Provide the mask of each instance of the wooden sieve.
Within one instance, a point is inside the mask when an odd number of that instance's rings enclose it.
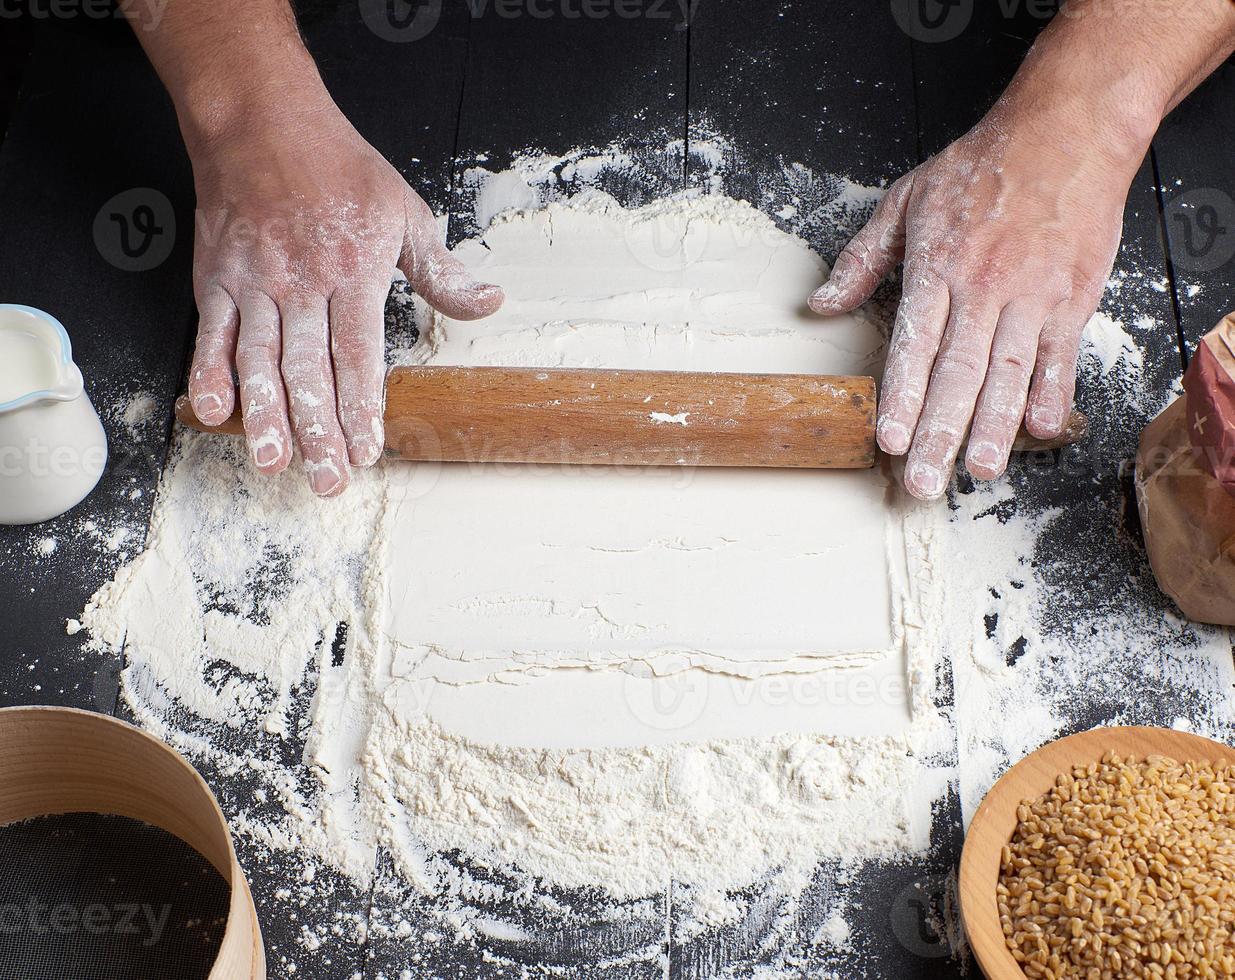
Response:
[[[113,815],[142,821],[177,836],[209,861],[228,884],[230,891],[226,928],[208,980],[266,980],[265,958],[260,929],[248,884],[237,861],[227,824],[214,796],[200,775],[175,750],[134,726],[102,714],[69,708],[15,707],[0,711],[0,825],[45,816],[78,813]]]

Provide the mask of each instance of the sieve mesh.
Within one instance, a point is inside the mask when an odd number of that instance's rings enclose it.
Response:
[[[194,980],[208,976],[224,933],[229,893],[227,883],[201,855],[173,835],[132,819],[93,814],[46,816],[0,828],[0,980],[150,980],[155,977]]]

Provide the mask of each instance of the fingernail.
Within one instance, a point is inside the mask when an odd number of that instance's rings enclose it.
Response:
[[[1000,463],[1000,456],[998,447],[994,443],[987,441],[971,444],[967,454],[968,462],[973,465],[989,471],[997,469]]]
[[[494,284],[476,282],[468,288],[475,299],[484,302],[489,302],[495,299],[500,300],[504,295],[502,288]]]
[[[877,426],[877,441],[884,452],[893,455],[902,455],[907,451],[911,436],[909,430],[902,423],[889,419],[881,419]]]
[[[1030,411],[1029,419],[1040,432],[1057,433],[1062,426],[1062,417],[1054,409],[1035,407]]]
[[[194,410],[199,420],[206,421],[211,417],[217,415],[222,407],[222,401],[217,395],[211,394],[204,394],[197,397],[194,402]]]
[[[374,465],[381,456],[382,447],[367,439],[354,444],[350,452],[352,465],[359,467],[368,467]]]
[[[253,446],[253,457],[256,464],[260,469],[273,465],[282,456],[282,443],[275,437],[264,437]]]
[[[331,461],[319,464],[306,464],[306,468],[309,470],[310,484],[314,493],[319,496],[330,496],[339,489],[343,481],[335,466]]]
[[[946,485],[943,472],[933,465],[922,462],[914,462],[908,467],[906,473],[906,484],[908,488],[914,495],[926,500],[934,499],[942,494]]]
[[[839,298],[839,289],[835,283],[830,279],[812,293],[808,299],[808,305],[816,312],[827,312],[835,306]]]

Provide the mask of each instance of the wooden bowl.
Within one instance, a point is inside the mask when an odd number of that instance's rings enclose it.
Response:
[[[974,954],[987,980],[1025,980],[1025,974],[1008,949],[999,920],[996,895],[1003,846],[1010,840],[1017,824],[1016,809],[1023,802],[1043,797],[1053,786],[1057,777],[1075,766],[1098,762],[1109,750],[1126,759],[1160,755],[1182,762],[1235,763],[1235,748],[1192,734],[1154,727],[1108,727],[1076,734],[1051,742],[1016,764],[995,783],[980,805],[968,830],[961,860],[959,887],[962,918]]]
[[[208,980],[266,980],[265,959],[260,930],[248,884],[238,864],[227,823],[209,787],[187,761],[167,745],[135,727],[110,716],[68,708],[19,707],[0,710],[0,825],[42,816],[71,813],[93,813],[129,817],[163,829],[189,844],[214,865],[230,886],[228,917],[223,938]]]

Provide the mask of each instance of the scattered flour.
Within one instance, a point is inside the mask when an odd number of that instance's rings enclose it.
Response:
[[[143,429],[154,421],[158,408],[158,403],[154,396],[147,392],[138,392],[131,396],[121,414],[121,419],[127,430],[130,437],[136,440],[141,434]]]
[[[1123,325],[1104,312],[1099,312],[1087,324],[1082,340],[1081,356],[1095,359],[1103,377],[1108,376],[1117,371],[1127,374],[1139,373],[1144,367],[1143,353],[1136,341]],[[1144,322],[1136,325],[1145,330]]]
[[[381,599],[392,562],[383,523],[399,500],[388,468],[364,472],[340,502],[319,502],[297,479],[269,480],[243,464],[243,450],[232,442],[181,431],[158,496],[147,549],[96,595],[81,617],[96,647],[125,650],[124,696],[143,723],[189,752],[224,752],[176,720],[182,714],[236,732],[259,731],[284,739],[304,730],[304,759],[319,778],[316,787],[286,777],[264,758],[247,760],[284,811],[274,820],[235,819],[235,829],[275,848],[295,849],[365,882],[380,844],[408,879],[430,894],[446,886],[439,854],[458,851],[564,888],[600,888],[619,901],[660,893],[672,879],[690,885],[699,903],[723,903],[726,892],[771,878],[790,897],[805,887],[822,859],[854,861],[923,852],[929,845],[933,804],[949,782],[947,725],[935,703],[932,625],[914,611],[935,585],[911,553],[942,512],[901,501],[911,542],[896,546],[910,572],[903,625],[914,637],[895,698],[880,710],[909,711],[898,735],[840,736],[799,731],[767,737],[605,748],[524,748],[477,742],[443,728],[425,706],[431,691],[411,681],[385,628],[392,612]],[[672,209],[684,228],[748,241],[790,239],[750,206],[715,197],[688,195],[655,207]],[[573,204],[551,204],[548,222],[636,222],[647,219],[602,197],[585,195]],[[787,686],[777,695],[790,701],[823,697],[820,685]],[[820,323],[811,351],[849,337]],[[302,686],[314,692],[305,717],[296,718]],[[433,328],[408,358],[436,349]],[[778,691],[750,682],[747,698]],[[799,708],[818,713],[829,702],[804,700]],[[233,750],[238,762],[253,754],[241,739]],[[399,468],[414,481],[434,469]],[[736,292],[722,301],[739,307],[750,299]],[[846,366],[867,355],[842,349]],[[650,276],[667,257],[651,255]],[[876,688],[872,709],[888,695]]]
[[[1177,724],[1217,735],[1235,712],[1229,634],[1184,624],[1157,595],[1133,544],[1109,545],[1123,531],[1117,480],[1121,458],[1101,456],[1075,473],[1076,454],[1063,453],[1059,477],[1095,483],[1092,539],[1063,524],[1048,492],[1055,478],[1018,461],[1007,479],[990,486],[962,485],[938,508],[904,502],[905,615],[912,724],[903,734],[869,737],[804,734],[621,748],[522,748],[481,743],[448,731],[427,712],[432,692],[392,680],[398,673],[380,605],[388,543],[379,531],[391,505],[389,470],[361,473],[343,501],[321,502],[298,479],[266,480],[247,467],[240,446],[182,431],[159,489],[149,543],[66,629],[86,628],[95,648],[126,649],[123,695],[140,722],[204,765],[257,780],[250,804],[229,812],[235,830],[250,842],[369,882],[379,849],[388,852],[408,889],[379,875],[378,889],[396,901],[432,895],[433,928],[401,918],[373,921],[373,933],[435,945],[449,935],[522,943],[529,932],[492,912],[493,902],[552,916],[564,914],[561,888],[602,886],[615,901],[603,913],[607,924],[658,918],[652,898],[674,880],[689,897],[683,936],[715,932],[740,921],[745,903],[734,890],[758,880],[790,899],[808,886],[818,860],[830,860],[839,883],[867,860],[925,853],[933,806],[957,788],[966,817],[1006,766],[1068,727],[1153,718],[1153,705],[1122,705],[1118,696],[1126,676],[1156,679],[1195,708]],[[611,147],[521,156],[508,171],[490,172],[478,157],[461,190],[475,208],[474,236],[511,210],[543,208],[613,179],[638,183],[647,164]],[[1154,328],[1154,318],[1127,311],[1129,297],[1162,286],[1150,276],[1120,273],[1109,284],[1111,309],[1085,331],[1082,387],[1111,404],[1132,408],[1134,426],[1157,408],[1141,404],[1146,359],[1138,337]],[[851,232],[882,192],[788,163],[761,184],[760,206],[819,246]],[[688,163],[702,191],[720,192],[736,151],[720,137],[691,145]],[[413,321],[427,341],[390,354],[391,363],[422,361],[432,340],[432,317],[404,290],[394,304],[401,339]],[[841,902],[828,909],[810,934],[820,946],[849,949],[856,920]],[[1072,616],[1066,597],[1087,590],[1102,576],[1109,601],[1096,618]],[[684,148],[667,139],[657,165],[681,171]],[[308,931],[306,949],[330,940],[329,927]]]

